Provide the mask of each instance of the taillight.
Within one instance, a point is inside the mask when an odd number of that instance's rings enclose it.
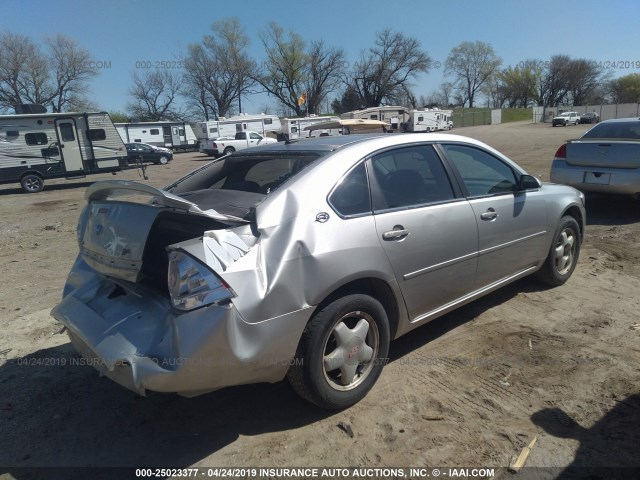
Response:
[[[232,289],[210,269],[205,265],[185,252],[178,250],[170,250],[169,255],[168,278],[168,287],[173,306],[180,310],[191,310],[236,296]]]
[[[214,148],[218,148],[216,143],[214,141],[212,144],[213,149]]]
[[[559,159],[566,159],[566,144],[562,144],[557,151],[554,158]]]

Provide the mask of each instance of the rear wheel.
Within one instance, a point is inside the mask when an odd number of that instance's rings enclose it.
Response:
[[[543,266],[537,273],[538,278],[547,285],[552,286],[558,286],[564,284],[571,276],[576,266],[579,257],[580,247],[580,230],[577,222],[572,216],[566,216],[561,218],[555,233],[551,248]]]
[[[390,336],[388,320],[385,310],[377,300],[366,295],[353,294],[338,299],[328,305],[315,315],[306,327],[300,342],[296,356],[297,361],[290,367],[287,377],[296,392],[309,401],[323,408],[330,409],[341,409],[349,407],[361,400],[373,386],[378,378],[387,359]]]
[[[224,149],[223,154],[223,155],[227,155],[235,152],[235,149],[232,147],[228,147]]]
[[[23,176],[20,182],[22,187],[23,191],[27,193],[36,193],[42,191],[44,186],[44,181],[42,177],[36,174],[28,174]]]

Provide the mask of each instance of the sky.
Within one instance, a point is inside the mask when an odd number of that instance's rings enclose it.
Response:
[[[412,82],[415,96],[428,95],[444,81],[444,63],[451,49],[464,41],[480,40],[491,44],[506,68],[532,58],[544,61],[557,53],[604,63],[614,78],[631,73],[640,73],[640,2],[636,0],[512,0],[401,0],[317,0],[313,2],[278,0],[59,0],[0,0],[0,30],[24,34],[39,42],[46,37],[62,33],[74,39],[93,54],[100,73],[90,84],[90,99],[103,110],[126,112],[133,72],[145,71],[163,61],[175,66],[189,44],[198,42],[209,32],[212,22],[227,17],[238,17],[251,41],[248,53],[259,62],[264,56],[259,35],[271,20],[288,30],[293,30],[309,41],[324,39],[327,45],[341,47],[345,50],[348,62],[353,62],[373,44],[376,33],[388,28],[416,38],[433,60],[433,68]],[[264,94],[255,94],[243,99],[243,111],[250,113],[259,113],[270,107],[273,112],[278,102]]]

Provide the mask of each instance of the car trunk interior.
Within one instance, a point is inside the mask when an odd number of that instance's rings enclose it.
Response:
[[[188,215],[172,212],[161,212],[156,219],[148,235],[143,254],[141,276],[140,282],[161,292],[169,297],[167,280],[168,272],[168,258],[166,247],[173,244],[202,236],[204,232],[209,230],[226,229],[227,225],[205,216]]]

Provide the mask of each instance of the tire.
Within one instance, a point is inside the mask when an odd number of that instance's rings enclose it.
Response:
[[[228,147],[224,149],[223,154],[223,155],[227,155],[235,152],[235,149],[232,147]]]
[[[156,161],[156,164],[166,165],[169,162],[168,157],[163,155]]]
[[[580,249],[580,231],[578,223],[572,216],[564,216],[561,219],[556,230],[549,253],[542,267],[536,274],[538,279],[547,285],[554,287],[564,284],[571,276],[576,266],[579,257]]]
[[[43,190],[44,186],[44,179],[40,176],[36,174],[28,174],[23,176],[20,181],[23,191],[27,193],[37,193]]]
[[[297,393],[307,400],[324,409],[337,410],[352,406],[362,399],[374,385],[387,361],[390,336],[389,324],[386,313],[381,303],[369,296],[360,294],[352,294],[337,299],[320,310],[310,321],[303,332],[296,355],[296,360],[287,373],[287,379]]]

